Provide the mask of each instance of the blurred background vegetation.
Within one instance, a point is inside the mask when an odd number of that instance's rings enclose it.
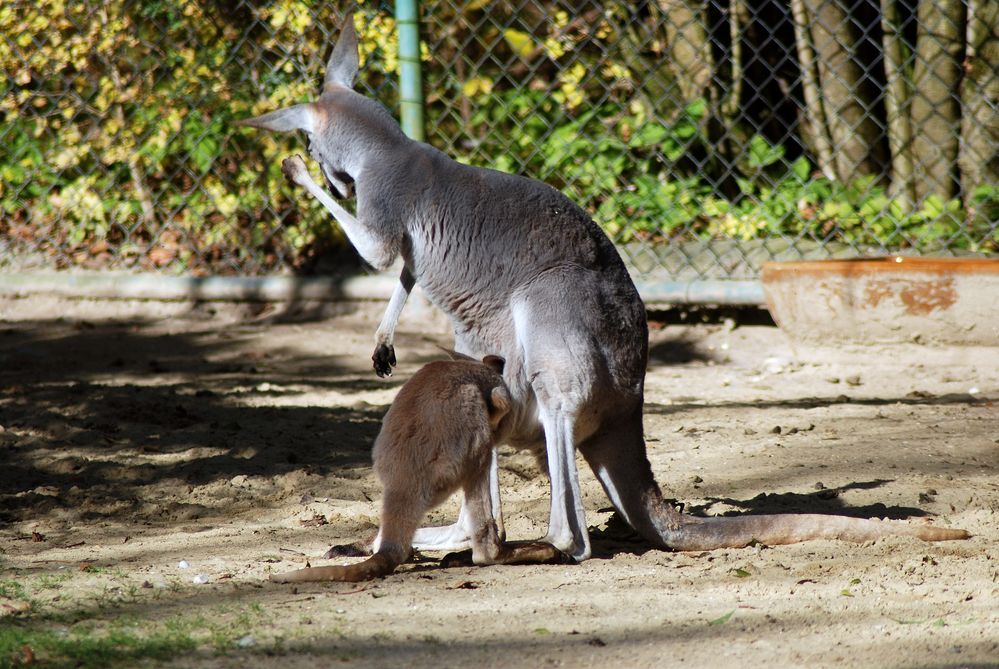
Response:
[[[670,0],[606,3],[551,0],[455,0],[420,4],[427,141],[461,161],[545,179],[585,207],[631,257],[636,249],[677,250],[683,263],[705,253],[714,258],[696,272],[728,279],[772,257],[823,257],[877,252],[994,253],[999,245],[999,4],[992,0]],[[351,11],[362,42],[362,89],[397,111],[398,44],[391,4],[369,1],[353,5],[280,0],[265,3],[230,0],[12,0],[0,12],[0,267],[123,267],[194,273],[314,272],[343,239],[317,203],[283,183],[280,159],[305,149],[303,139],[233,128],[232,121],[315,97],[331,45],[345,12]],[[721,243],[741,250],[732,264],[711,250]]]

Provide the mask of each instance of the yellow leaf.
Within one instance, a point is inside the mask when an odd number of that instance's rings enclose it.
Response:
[[[466,97],[474,97],[479,94],[489,94],[492,89],[492,81],[485,77],[474,77],[464,82],[463,87],[463,92]]]
[[[529,57],[534,50],[534,45],[532,37],[530,34],[511,28],[504,29],[504,37],[512,50],[523,59]]]

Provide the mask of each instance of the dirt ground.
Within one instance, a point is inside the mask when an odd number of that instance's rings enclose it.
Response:
[[[329,546],[368,536],[376,529],[380,489],[370,469],[370,447],[397,387],[450,341],[443,320],[418,304],[406,312],[397,341],[398,374],[385,381],[370,370],[372,340],[382,304],[355,304],[323,309],[65,301],[37,297],[0,304],[0,664],[210,667],[666,667],[999,667],[999,351],[910,347],[802,354],[774,327],[733,323],[665,326],[653,332],[645,421],[650,461],[665,492],[698,514],[811,512],[892,518],[966,528],[974,538],[940,545],[893,537],[861,545],[826,541],[780,547],[679,554],[652,550],[621,527],[593,476],[581,463],[582,487],[596,556],[582,565],[439,569],[431,553],[380,582],[289,587],[267,583],[266,575],[319,560]],[[548,484],[530,457],[503,449],[501,481],[508,536],[529,539],[543,534],[547,520]],[[454,500],[429,518],[440,525],[457,514]]]

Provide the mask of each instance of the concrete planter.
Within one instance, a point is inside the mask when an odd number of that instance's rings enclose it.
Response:
[[[973,258],[925,258],[896,256],[883,258],[766,263],[762,270],[762,281],[768,307],[775,320],[794,342],[808,345],[908,343],[989,346],[999,346],[999,259]]]

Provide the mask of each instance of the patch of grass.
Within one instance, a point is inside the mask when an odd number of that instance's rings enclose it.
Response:
[[[722,625],[729,621],[737,610],[734,609],[729,612],[723,615],[718,618],[708,621],[708,624],[713,626]]]
[[[105,588],[92,596],[70,601],[60,600],[60,607],[69,604],[69,608],[54,608],[51,604],[35,601],[29,614],[0,620],[0,669],[32,662],[48,667],[81,667],[86,668],[131,667],[144,660],[165,660],[202,649],[214,654],[237,650],[237,640],[251,633],[263,618],[263,608],[258,604],[242,607],[221,606],[208,610],[155,619],[127,613],[121,606],[137,603],[139,593],[128,588]],[[27,601],[28,590],[17,581],[0,581],[0,593]],[[57,580],[30,583],[36,587],[58,586]]]
[[[4,597],[14,599],[21,599],[23,600],[28,598],[26,591],[22,583],[11,579],[0,580],[0,597]]]
[[[69,667],[100,668],[129,665],[140,659],[168,659],[180,653],[194,650],[199,645],[191,635],[167,628],[144,632],[114,625],[100,634],[90,629],[53,629],[15,623],[0,626],[0,667],[16,667],[17,658],[23,658],[25,647],[29,648],[35,662],[52,667]]]
[[[51,574],[45,574],[39,575],[35,581],[35,585],[39,588],[44,589],[59,589],[63,583],[71,579],[73,574],[67,571]]]

